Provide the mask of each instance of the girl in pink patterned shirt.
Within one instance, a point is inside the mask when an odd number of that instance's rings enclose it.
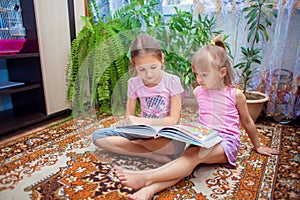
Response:
[[[218,144],[208,149],[197,146],[191,146],[178,158],[156,169],[144,171],[125,171],[119,167],[115,167],[115,172],[122,184],[138,191],[133,194],[129,194],[128,198],[134,200],[148,200],[156,193],[166,188],[175,184],[181,179],[191,174],[195,167],[201,163],[214,164],[218,163],[234,169],[240,142],[240,136],[239,121],[241,122],[252,142],[256,151],[261,154],[267,155],[278,154],[278,150],[262,146],[258,139],[258,134],[254,123],[248,112],[245,95],[240,90],[232,86],[232,70],[230,66],[230,61],[227,55],[225,44],[219,38],[215,38],[212,45],[205,46],[196,52],[192,60],[192,66],[193,70],[196,74],[197,81],[199,85],[195,88],[194,93],[199,106],[199,122],[218,131],[223,140]]]
[[[126,111],[126,117],[130,124],[138,124],[162,126],[169,125],[173,125],[179,122],[181,110],[181,96],[184,90],[181,85],[179,77],[168,73],[164,72],[162,68],[164,59],[161,47],[157,40],[149,35],[145,34],[139,34],[133,42],[130,50],[131,56],[131,68],[136,76],[129,79],[128,84],[128,97]],[[124,133],[117,127],[113,128],[99,129],[93,133],[93,143],[98,147],[116,153],[136,156],[140,156],[153,159],[162,162],[167,162],[171,160],[171,157],[179,155],[185,147],[185,143],[167,139],[165,138],[143,139]],[[137,99],[139,100],[141,109],[141,116],[134,116]]]

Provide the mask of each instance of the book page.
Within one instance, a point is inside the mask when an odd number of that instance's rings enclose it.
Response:
[[[144,125],[129,125],[127,126],[120,126],[116,127],[116,129],[118,132],[122,132],[127,134],[132,135],[136,137],[145,138],[152,138],[156,136],[156,128],[150,126]]]
[[[182,124],[171,126],[166,127],[161,130],[160,132],[163,136],[165,131],[169,133],[166,134],[171,135],[173,131],[174,133],[174,137],[176,137],[176,135],[179,135],[183,137],[183,138],[187,138],[191,140],[200,141],[205,141],[218,135],[217,131],[214,130],[196,123],[190,124],[186,123],[188,124]]]

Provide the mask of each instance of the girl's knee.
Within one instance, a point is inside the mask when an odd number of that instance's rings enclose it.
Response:
[[[102,138],[103,138],[103,133],[98,130],[96,131],[92,134],[92,140],[95,145],[96,143],[96,141]]]
[[[94,139],[93,142],[94,145],[100,148],[103,148],[103,142],[104,138],[96,138],[98,139]]]

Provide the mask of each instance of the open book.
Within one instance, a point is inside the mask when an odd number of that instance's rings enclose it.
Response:
[[[143,138],[149,138],[164,137],[184,142],[195,145],[200,146],[207,148],[211,147],[223,140],[218,134],[218,132],[208,127],[195,123],[184,123],[180,124],[171,126],[156,126],[138,125],[118,126],[117,131],[123,132],[136,137]]]

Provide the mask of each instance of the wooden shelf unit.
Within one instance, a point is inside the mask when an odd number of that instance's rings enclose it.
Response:
[[[66,1],[58,0],[20,0],[20,6],[22,11],[23,25],[26,31],[26,40],[21,51],[15,54],[5,55],[0,55],[1,64],[5,65],[8,72],[9,81],[26,83],[24,85],[8,88],[0,89],[0,96],[5,95],[9,95],[12,103],[12,107],[0,112],[0,135],[8,134],[12,132],[18,133],[19,129],[24,129],[29,126],[35,126],[44,121],[61,116],[65,116],[70,114],[69,105],[67,98],[67,86],[65,72],[68,61],[68,56],[70,52],[71,40],[76,35],[71,30],[75,30],[74,25],[74,2],[71,0]],[[82,3],[82,0],[75,3]]]
[[[12,103],[12,108],[9,108],[0,112],[0,135],[5,134],[9,132],[14,131],[38,122],[42,120],[47,116],[44,96],[42,72],[41,65],[38,41],[35,15],[34,10],[33,0],[20,0],[23,22],[26,32],[26,40],[20,52],[13,54],[1,54],[0,57],[1,63],[5,64],[8,74],[9,81],[26,83],[24,85],[16,86],[0,89],[0,95],[9,95]]]

